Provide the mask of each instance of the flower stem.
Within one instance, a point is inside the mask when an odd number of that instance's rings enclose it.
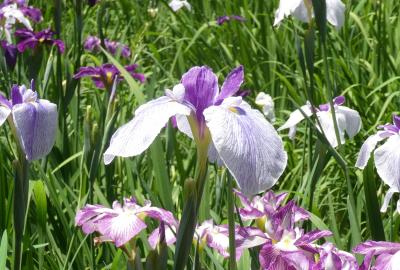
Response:
[[[228,215],[229,237],[229,269],[231,270],[235,270],[236,268],[236,256],[235,235],[235,230],[234,209],[234,197],[233,192],[232,177],[228,171],[227,179],[228,183]]]

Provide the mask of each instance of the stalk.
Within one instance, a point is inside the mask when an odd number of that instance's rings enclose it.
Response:
[[[229,172],[227,176],[228,184],[228,215],[229,237],[229,269],[231,270],[235,270],[236,268],[236,256],[235,235],[235,230],[234,209],[234,199],[233,190],[232,177]]]

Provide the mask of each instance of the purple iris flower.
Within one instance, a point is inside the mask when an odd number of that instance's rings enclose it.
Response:
[[[23,14],[24,15],[29,18],[34,22],[38,23],[39,22],[43,19],[40,9],[30,6],[28,6],[25,0],[5,0],[1,5],[0,3],[0,8],[5,7],[3,6],[11,5],[15,4],[18,8]]]
[[[355,166],[363,170],[367,164],[372,152],[373,152],[379,142],[388,139],[388,140],[374,151],[374,161],[378,174],[385,184],[389,185],[389,189],[385,196],[381,211],[386,212],[390,201],[394,193],[400,193],[400,170],[399,172],[400,157],[398,149],[400,149],[400,116],[394,115],[393,118],[393,124],[388,124],[377,127],[380,129],[376,134],[372,135],[365,141],[360,150],[358,158]],[[397,203],[397,210],[400,214],[400,199]]]
[[[31,89],[27,89],[23,84],[22,86],[14,85],[11,90],[11,99],[7,100],[4,96],[0,94],[0,126],[8,119],[12,129],[16,129],[16,134],[21,147],[25,154],[28,161],[39,159],[47,155],[51,150],[55,142],[58,115],[56,105],[46,100],[38,98],[36,92]]]
[[[34,49],[40,44],[44,44],[53,45],[57,46],[60,52],[63,53],[65,49],[65,45],[64,45],[63,41],[62,41],[58,39],[53,39],[54,33],[50,29],[46,29],[42,31],[38,32],[34,32],[28,29],[19,29],[15,31],[15,36],[19,38],[19,41],[17,45],[18,50],[22,53],[23,52],[27,49],[30,48],[30,49]]]
[[[359,269],[362,270],[394,270],[399,269],[400,263],[400,243],[396,243],[380,241],[368,241],[357,246],[353,250],[354,252],[365,255],[364,261],[363,262]],[[375,262],[372,267],[372,259],[376,256]]]
[[[152,218],[171,226],[177,226],[178,224],[172,213],[166,210],[157,207],[153,207],[149,201],[146,201],[144,206],[138,205],[135,199],[133,197],[124,199],[124,204],[122,205],[116,201],[113,204],[111,209],[100,205],[92,205],[88,204],[78,211],[75,218],[75,222],[76,226],[81,226],[84,233],[87,234],[98,232],[103,236],[99,240],[114,242],[117,247],[119,247],[125,244],[147,227],[146,223],[144,221],[146,217]]]
[[[287,159],[281,139],[274,128],[258,110],[254,110],[240,97],[234,96],[240,88],[244,78],[243,66],[236,67],[227,77],[220,91],[217,77],[210,68],[204,66],[192,68],[182,76],[181,83],[175,86],[172,91],[167,89],[166,95],[142,105],[136,110],[134,118],[128,123],[118,129],[111,139],[110,145],[104,155],[104,164],[109,164],[117,156],[127,157],[139,155],[147,149],[171,117],[176,116],[178,129],[194,139],[199,149],[206,153],[209,149],[208,158],[212,161],[218,161],[227,167],[234,177],[243,193],[247,195],[253,195],[270,188],[274,185],[285,168]]]
[[[340,141],[342,145],[345,141],[345,134],[347,134],[349,138],[353,138],[361,129],[361,119],[358,112],[342,105],[345,103],[345,96],[339,96],[333,99],[333,102]],[[320,104],[318,108],[314,108],[315,112],[326,138],[332,147],[337,147],[339,144],[337,139],[333,120],[332,111],[329,104]],[[301,121],[305,119],[305,116],[310,117],[313,115],[311,103],[307,102],[307,104],[302,106],[290,114],[289,119],[278,130],[278,131],[289,128],[289,138],[293,139],[296,133],[297,126]],[[319,124],[316,128],[320,129]]]
[[[319,260],[317,264],[311,270],[358,270],[359,268],[355,256],[347,252],[339,250],[331,243],[327,242],[318,248],[319,250]]]
[[[119,71],[114,65],[110,64],[104,64],[99,67],[90,67],[92,66],[85,67],[80,67],[79,71],[74,75],[74,78],[77,79],[84,77],[91,77],[93,81],[97,88],[104,89],[111,89],[113,83],[116,77],[118,81],[122,81],[123,77],[121,76]],[[137,64],[133,64],[125,67],[125,68],[131,75],[134,78],[142,83],[146,82],[144,74],[135,72],[138,66]]]
[[[6,63],[10,70],[13,70],[15,66],[17,61],[17,57],[18,53],[17,46],[13,44],[10,44],[6,41],[1,41],[1,44],[6,62]]]
[[[107,39],[104,40],[105,47],[108,52],[113,55],[115,55],[120,51],[122,57],[126,58],[130,58],[131,52],[128,46],[116,41],[111,41]],[[85,50],[89,51],[93,51],[97,52],[100,51],[101,44],[101,40],[97,37],[93,36],[88,36],[86,40],[85,41],[84,46]]]
[[[237,15],[233,15],[227,16],[229,15],[223,15],[225,16],[221,16],[216,19],[216,23],[219,25],[221,25],[229,21],[234,20],[241,22],[244,22],[246,19],[241,16]]]

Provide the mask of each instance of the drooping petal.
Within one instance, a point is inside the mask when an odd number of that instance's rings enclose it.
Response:
[[[278,26],[283,19],[288,16],[293,15],[302,21],[306,22],[308,21],[307,10],[307,9],[304,3],[304,0],[280,0],[279,8],[277,10],[275,14],[274,26]]]
[[[218,101],[222,102],[225,98],[233,96],[240,88],[244,80],[244,74],[243,67],[241,64],[240,66],[232,70],[228,76],[226,78],[221,88],[221,92],[218,97]]]
[[[337,147],[338,145],[335,128],[332,115],[331,112],[320,111],[317,114],[320,123],[323,131],[326,137],[326,138],[332,147]],[[346,123],[344,115],[340,114],[336,114],[336,119],[338,130],[341,145],[345,142],[344,135],[346,127]]]
[[[286,152],[284,151],[282,141],[273,127],[263,116],[258,110],[254,110],[245,102],[238,106],[231,107],[231,105],[241,98],[227,98],[220,106],[211,106],[204,111],[204,115],[211,134],[212,140],[222,160],[234,177],[243,193],[247,195],[253,195],[270,188],[274,185],[282,173],[286,166],[287,158]]]
[[[397,191],[393,189],[389,189],[386,194],[384,198],[383,204],[382,205],[380,211],[384,213],[386,212],[389,205],[391,199],[393,195],[393,194]]]
[[[6,121],[11,112],[11,111],[8,107],[2,106],[0,104],[0,126]]]
[[[344,23],[345,11],[345,5],[340,1],[342,0],[326,0],[327,12],[327,19],[329,23],[338,28],[342,27]]]
[[[138,155],[148,148],[171,117],[175,115],[190,115],[190,108],[175,101],[169,97],[164,96],[149,102],[141,106],[136,110],[134,118],[129,122],[118,129],[114,134],[111,139],[110,145],[104,154],[104,160],[105,164],[111,163],[115,156],[128,157]]]
[[[343,106],[338,106],[336,110],[337,114],[341,114],[344,116],[345,122],[345,130],[350,139],[351,138],[352,138],[360,131],[361,127],[361,118],[358,112],[347,107]]]
[[[47,155],[51,150],[55,142],[55,138],[57,127],[57,119],[58,117],[56,105],[46,100],[39,100],[38,102],[34,102],[18,104],[14,106],[12,111],[13,119],[21,145],[26,155],[27,161],[39,159]]]
[[[376,147],[377,143],[385,139],[387,137],[382,136],[378,133],[371,136],[365,141],[360,150],[357,161],[355,166],[360,169],[364,169],[367,164],[369,159],[372,152]]]
[[[277,130],[280,131],[288,128],[292,129],[295,128],[297,124],[301,122],[305,117],[304,117],[303,113],[308,117],[309,117],[313,114],[312,113],[310,105],[307,104],[300,107],[301,108],[294,111],[290,114],[289,119]],[[296,134],[291,134],[291,136],[294,136]]]
[[[375,165],[377,169],[378,174],[385,183],[398,192],[400,191],[400,150],[399,152],[400,146],[400,135],[394,135],[389,138],[383,145],[376,149],[374,154],[375,160]]]
[[[160,242],[161,238],[161,231],[160,231],[162,228],[163,227],[165,231],[164,233],[165,239],[165,241],[167,245],[171,245],[175,243],[176,241],[176,231],[177,231],[175,227],[171,226],[164,225],[164,226],[160,226],[153,231],[148,238],[148,241],[152,249],[155,249],[158,243]]]

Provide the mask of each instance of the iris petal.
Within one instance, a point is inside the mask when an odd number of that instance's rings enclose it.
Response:
[[[357,161],[355,166],[358,168],[363,169],[365,168],[372,152],[375,148],[378,142],[383,140],[387,137],[382,137],[379,133],[371,136],[365,141],[360,150]]]
[[[253,195],[272,187],[276,182],[286,166],[287,158],[286,152],[284,151],[282,141],[273,127],[258,110],[251,109],[249,105],[244,102],[234,110],[230,110],[229,105],[234,100],[238,98],[228,98],[219,106],[211,106],[204,111],[206,122],[211,134],[212,140],[222,160],[234,177],[242,191],[246,195]]]
[[[175,101],[169,97],[164,96],[154,100],[153,100],[141,106],[136,110],[134,118],[129,122],[118,129],[114,134],[111,139],[110,145],[104,154],[104,163],[107,164],[111,163],[115,156],[127,157],[139,155],[140,154],[149,147],[161,130],[172,116],[177,115],[190,115],[190,108]]]
[[[345,122],[345,130],[349,137],[352,138],[360,131],[361,127],[361,118],[358,112],[347,107],[343,106],[338,106],[336,110],[337,114],[341,114],[344,116]]]
[[[376,149],[374,156],[375,158],[375,164],[378,173],[382,180],[393,189],[399,192],[400,188],[400,152],[397,150],[400,149],[400,135],[394,135],[389,138],[383,145]]]

